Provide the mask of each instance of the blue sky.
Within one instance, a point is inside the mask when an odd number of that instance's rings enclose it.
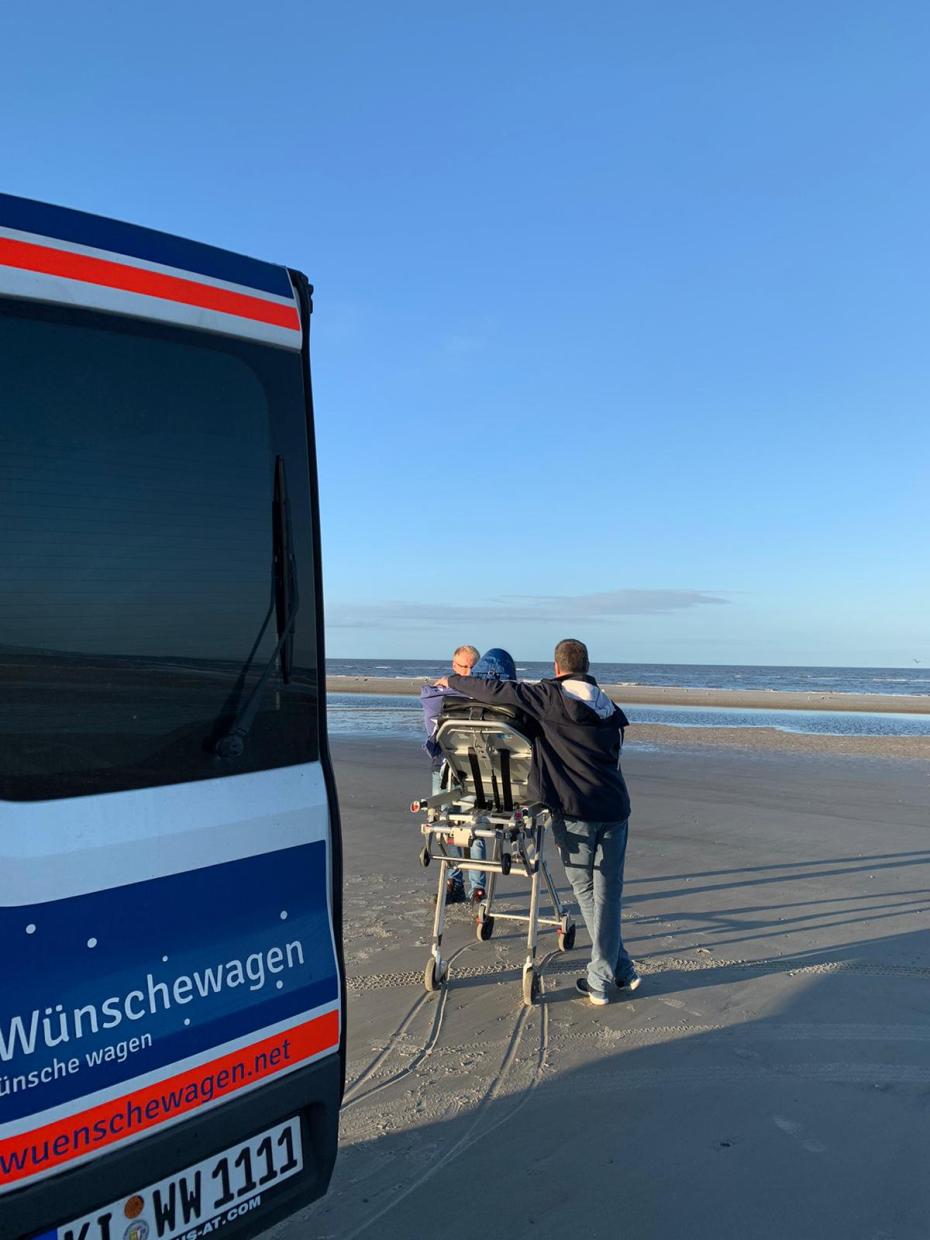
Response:
[[[440,657],[461,640],[539,659],[567,632],[587,639],[596,660],[907,665],[930,662],[930,590],[927,571],[930,250],[928,246],[930,99],[926,68],[930,10],[924,3],[806,2],[528,3],[194,3],[121,7],[91,1],[7,7],[0,16],[0,149],[3,190],[120,217],[303,268],[315,283],[314,362],[330,655]]]

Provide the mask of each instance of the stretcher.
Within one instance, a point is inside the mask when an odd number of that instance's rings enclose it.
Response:
[[[527,953],[522,972],[523,1003],[533,1005],[540,991],[537,945],[540,929],[555,930],[560,951],[573,949],[576,925],[558,896],[544,853],[545,834],[552,821],[548,808],[530,798],[528,780],[532,757],[531,722],[511,707],[492,707],[460,698],[445,699],[435,740],[444,757],[442,790],[410,804],[412,813],[426,812],[420,828],[424,843],[419,856],[423,867],[439,861],[438,885],[430,956],[423,973],[426,991],[438,991],[448,980],[448,963],[442,956],[448,874],[451,869],[478,871],[487,875],[486,895],[477,907],[476,934],[480,942],[491,939],[497,920],[527,924]],[[501,912],[494,904],[497,879],[518,872],[531,880],[528,913]],[[485,841],[486,859],[472,859],[469,854],[475,840]],[[551,908],[550,916],[541,914],[540,895],[544,884]]]

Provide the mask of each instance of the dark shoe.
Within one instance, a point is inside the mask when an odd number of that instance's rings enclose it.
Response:
[[[447,904],[453,904],[465,901],[465,894],[463,885],[451,879],[446,882],[446,900]]]
[[[479,904],[486,899],[486,890],[482,887],[478,886],[473,889],[469,898],[472,904],[475,905]]]
[[[600,992],[594,991],[590,988],[586,977],[579,977],[576,981],[575,988],[578,993],[588,998],[591,1003],[598,1006],[608,1005],[609,1001],[609,996]]]
[[[637,989],[641,983],[641,978],[634,968],[631,973],[623,978],[618,977],[615,979],[618,989],[627,993],[631,993]]]

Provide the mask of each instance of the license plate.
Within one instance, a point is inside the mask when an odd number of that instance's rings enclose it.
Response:
[[[301,1171],[302,1159],[299,1118],[295,1117],[163,1180],[138,1190],[79,1219],[63,1225],[35,1240],[201,1240],[262,1206],[268,1193]]]

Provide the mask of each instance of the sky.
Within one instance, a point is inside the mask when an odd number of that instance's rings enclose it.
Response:
[[[169,231],[305,270],[316,287],[312,353],[324,555],[327,651],[332,657],[443,657],[458,643],[508,647],[521,659],[546,658],[563,635],[586,639],[595,661],[909,666],[930,663],[930,581],[927,570],[930,353],[925,344],[930,297],[930,86],[926,70],[930,9],[923,1],[819,0],[577,3],[291,2],[37,3],[0,8],[0,189]]]

